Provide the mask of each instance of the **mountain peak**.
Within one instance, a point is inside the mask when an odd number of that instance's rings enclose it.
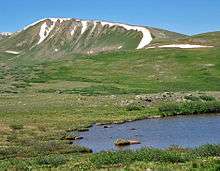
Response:
[[[19,52],[29,50],[36,49],[42,53],[52,53],[52,54],[61,52],[70,53],[84,53],[89,54],[101,52],[105,51],[122,50],[127,50],[142,49],[149,46],[154,38],[160,38],[165,39],[170,38],[174,35],[175,38],[182,35],[166,31],[142,26],[138,26],[127,24],[113,22],[92,20],[84,20],[72,18],[44,18],[33,23],[25,27],[11,36],[6,40],[0,42],[0,46],[2,50],[19,51]]]
[[[40,38],[37,44],[39,45],[40,44],[48,37],[50,33],[54,28],[57,22],[58,23],[60,24],[67,21],[77,22],[78,23],[74,25],[81,24],[82,28],[81,29],[81,34],[82,34],[88,29],[88,25],[91,24],[93,25],[93,28],[91,32],[94,31],[97,24],[101,24],[104,28],[105,26],[110,28],[115,26],[116,27],[120,27],[128,31],[133,30],[133,31],[137,31],[142,33],[142,38],[139,44],[136,48],[137,49],[141,49],[148,45],[152,40],[151,34],[149,30],[149,29],[146,28],[141,26],[137,26],[126,24],[110,22],[105,21],[89,20],[83,20],[71,18],[46,18],[39,20],[25,27],[22,31],[34,26],[42,22],[41,28],[39,32],[39,36]],[[69,32],[73,35],[73,31],[75,31],[75,28]],[[47,21],[53,22],[49,24],[48,24]]]

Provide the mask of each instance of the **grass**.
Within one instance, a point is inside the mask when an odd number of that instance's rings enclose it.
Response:
[[[219,145],[204,145],[194,149],[180,149],[176,148],[171,150],[172,149],[167,149],[163,150],[151,148],[145,148],[135,151],[125,151],[109,152],[105,152],[94,154],[89,154],[84,156],[69,154],[64,155],[60,154],[51,155],[45,156],[41,156],[29,159],[16,159],[18,160],[10,159],[1,163],[0,164],[0,168],[3,169],[6,167],[8,168],[21,169],[25,170],[29,168],[36,169],[50,170],[51,168],[61,170],[69,169],[76,170],[96,170],[108,168],[108,170],[146,170],[147,168],[159,170],[167,169],[172,170],[182,170],[182,171],[194,169],[203,170],[215,169],[219,168],[220,162],[219,157],[220,153],[220,149]]]
[[[150,163],[155,163],[148,168],[157,167],[163,164],[171,166],[169,169],[172,169],[173,166],[178,165],[179,167],[190,164],[191,162],[191,166],[188,166],[188,169],[193,168],[202,168],[200,164],[200,167],[198,163],[203,161],[203,159],[207,159],[211,157],[220,157],[220,150],[219,145],[205,145],[194,149],[187,149],[179,151],[179,149],[171,150],[162,150],[150,148],[144,148],[140,150],[134,151],[129,151],[109,152],[105,152],[93,155],[84,163],[81,163],[81,167],[87,168],[88,170],[94,168],[98,169],[103,168],[115,168],[116,171],[118,167],[123,168],[123,166],[127,166],[128,168],[135,163],[139,163],[142,167]],[[209,161],[213,162],[212,163],[216,162],[216,167],[218,167],[220,163],[220,159],[214,160],[213,159]],[[208,165],[204,166],[208,168]]]
[[[0,60],[6,67],[1,68],[2,72],[1,77],[2,77],[1,92],[4,93],[9,92],[16,93],[29,91],[49,93],[47,92],[70,94],[102,95],[121,94],[131,94],[154,93],[168,91],[219,91],[220,83],[219,79],[220,71],[220,64],[216,54],[220,53],[219,48],[213,48],[209,49],[196,49],[192,50],[170,49],[152,49],[136,51],[128,51],[105,53],[89,56],[76,55],[70,56],[65,56],[61,59],[50,60],[46,58],[42,60],[35,60],[26,54],[26,56],[10,57],[1,58]],[[63,83],[72,83],[72,87],[68,84],[64,84],[64,88],[59,86]]]

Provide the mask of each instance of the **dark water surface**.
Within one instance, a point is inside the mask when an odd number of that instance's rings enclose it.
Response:
[[[103,128],[103,126],[94,126],[87,132],[80,133],[80,137],[81,136],[85,138],[81,140],[75,141],[75,143],[89,148],[96,152],[114,150],[119,150],[119,148],[115,147],[114,142],[117,138],[134,139],[138,140],[142,143],[138,145],[133,145],[125,147],[124,149],[137,149],[143,147],[147,147],[166,148],[172,145],[178,145],[184,147],[193,147],[198,146],[209,143],[214,144],[220,144],[220,114],[218,115],[211,115],[183,116],[164,118],[143,120],[125,123],[120,125],[115,124],[111,125],[111,128]]]

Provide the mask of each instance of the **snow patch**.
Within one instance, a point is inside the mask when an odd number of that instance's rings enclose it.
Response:
[[[163,48],[181,48],[185,49],[196,48],[210,48],[214,46],[208,46],[198,45],[184,44],[172,44],[170,45],[163,45],[158,47]]]
[[[92,33],[94,31],[97,25],[97,22],[96,21],[92,23],[94,24],[94,25],[91,31]]]
[[[7,52],[5,53],[16,54],[20,54],[20,52],[15,51],[11,51],[9,50],[4,52]]]
[[[145,49],[153,49],[157,47],[155,46],[150,46],[152,47],[148,47]]]
[[[36,44],[38,45],[44,41],[49,35],[50,33],[54,28],[57,21],[58,20],[60,19],[49,19],[52,21],[52,25],[48,26],[46,21],[42,24],[39,34],[40,38],[39,42]]]
[[[9,36],[13,34],[14,33],[8,32],[0,32],[0,35],[7,36]]]
[[[135,49],[141,49],[145,47],[146,45],[150,44],[150,43],[153,39],[149,30],[150,29],[144,28],[146,27],[135,26],[129,25],[118,23],[102,22],[101,21],[101,25],[104,26],[108,25],[109,27],[118,26],[125,28],[127,30],[133,30],[137,31],[142,32],[143,36],[142,39],[139,44],[137,48]]]
[[[88,22],[86,21],[81,21],[82,26],[81,33],[82,34],[86,31],[88,26]]]
[[[72,35],[70,36],[73,36],[76,30],[76,26],[72,29],[74,30],[71,30],[70,34]]]

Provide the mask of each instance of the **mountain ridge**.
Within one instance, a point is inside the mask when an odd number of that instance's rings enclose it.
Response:
[[[56,52],[63,50],[75,53],[83,53],[90,54],[105,51],[109,51],[122,49],[126,50],[139,49],[143,49],[151,43],[153,39],[172,39],[172,36],[176,38],[185,36],[177,33],[176,33],[150,27],[140,26],[133,25],[120,23],[103,21],[91,20],[83,20],[71,18],[46,18],[37,21],[27,26],[11,35],[10,38],[0,42],[0,49],[3,50],[20,51],[24,51],[33,49],[37,49],[41,51],[45,51],[44,47],[51,51]]]
[[[174,44],[174,47],[180,47],[175,45],[179,42],[180,46],[182,42],[202,43],[201,45],[205,45],[203,41],[197,41],[193,42],[190,38],[192,37],[186,35],[156,28],[138,25],[125,24],[121,23],[95,20],[84,20],[72,18],[44,18],[26,26],[22,29],[1,40],[0,43],[0,51],[9,51],[15,54],[30,52],[34,55],[39,56],[54,56],[66,54],[92,54],[109,51],[128,50],[132,50],[156,47],[164,45]]]

